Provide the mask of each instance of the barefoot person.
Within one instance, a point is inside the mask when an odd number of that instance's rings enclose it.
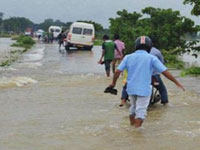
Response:
[[[125,56],[125,57],[120,64],[117,69],[114,75],[112,83],[109,87],[115,87],[117,80],[120,75],[121,72],[125,69],[127,69],[128,73],[127,82],[127,92],[130,98],[131,103],[130,112],[130,124],[135,126],[136,128],[141,127],[142,124],[146,116],[151,94],[151,78],[154,70],[161,73],[166,77],[173,82],[180,88],[184,90],[184,88],[171,74],[163,64],[159,61],[157,57],[150,54],[149,53],[152,46],[152,43],[150,38],[146,36],[142,36],[138,38],[137,38],[135,42],[135,46],[136,50],[135,52],[129,55]]]
[[[103,37],[104,43],[102,45],[102,54],[100,60],[99,59],[98,63],[101,64],[104,62],[102,61],[104,57],[104,59],[105,69],[107,77],[110,77],[110,65],[114,58],[114,53],[115,49],[116,49],[118,53],[121,57],[122,59],[122,56],[117,47],[115,43],[111,40],[109,40],[109,36],[108,35],[104,35]]]

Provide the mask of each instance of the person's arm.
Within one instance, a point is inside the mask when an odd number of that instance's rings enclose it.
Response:
[[[125,56],[125,57],[120,64],[117,69],[113,77],[113,80],[111,84],[110,83],[110,87],[115,87],[117,81],[121,73],[124,69],[127,69],[127,56]]]
[[[105,54],[105,43],[103,43],[102,46],[102,53],[99,61],[98,62],[100,65],[102,62],[102,60]]]
[[[103,48],[102,53],[102,54],[99,61],[98,62],[100,65],[102,62],[102,60],[105,54],[105,50]]]
[[[168,70],[161,62],[157,57],[153,56],[153,66],[155,70],[161,73],[167,78],[173,82],[180,88],[184,91],[185,91],[184,87],[180,84]]]
[[[185,89],[174,77],[168,70],[165,70],[165,71],[161,73],[167,78],[173,82],[180,88],[184,91],[185,91]]]
[[[110,83],[110,87],[115,87],[117,81],[122,71],[121,71],[117,69],[113,77],[113,80],[111,84]]]

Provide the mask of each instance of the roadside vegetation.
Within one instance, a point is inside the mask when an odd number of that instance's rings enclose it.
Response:
[[[99,39],[97,39],[94,41],[94,45],[97,46],[101,46],[103,44],[103,40]]]
[[[21,55],[22,54],[30,49],[35,43],[35,41],[30,37],[22,35],[18,36],[15,36],[11,39],[17,40],[15,41],[17,42],[10,46],[16,47],[19,47],[19,49],[10,51],[7,55],[4,56],[3,60],[1,60],[0,65],[1,67],[8,66],[9,66],[18,59]]]
[[[169,54],[165,51],[163,51],[163,56],[165,61],[165,65],[169,68],[179,69],[183,69],[185,64],[184,63],[184,62],[179,59],[177,55],[173,55]]]
[[[12,36],[10,34],[2,33],[0,35],[1,38],[10,38]]]
[[[194,67],[192,67],[185,69],[181,72],[181,76],[192,75],[198,76],[197,75],[199,76],[200,74],[200,67],[192,66]]]
[[[13,50],[6,54],[3,58],[3,59],[0,60],[0,67],[8,67],[9,66],[19,58],[21,53],[22,53],[23,50],[21,49],[17,49],[19,50]]]
[[[200,46],[196,46],[198,41],[196,40],[200,38],[195,35],[200,30],[200,26],[195,25],[194,21],[189,18],[182,16],[179,11],[175,11],[171,9],[165,9],[150,7],[146,7],[140,12],[129,12],[126,10],[122,10],[117,12],[117,17],[109,19],[110,23],[109,29],[104,29],[102,25],[93,21],[81,20],[79,21],[84,22],[91,23],[94,25],[96,32],[96,39],[94,45],[103,45],[102,36],[107,33],[111,39],[114,34],[119,34],[121,40],[125,42],[126,48],[126,54],[132,53],[134,50],[134,42],[137,37],[142,35],[146,35],[153,39],[155,45],[164,55],[166,61],[166,65],[171,68],[171,67],[180,69],[184,69],[184,63],[178,59],[180,55],[184,54],[184,53],[189,51],[198,54],[200,51]],[[65,27],[66,31],[68,29],[72,22],[63,22],[59,20],[54,20],[50,18],[44,20],[42,23],[38,24],[33,23],[32,21],[26,18],[22,17],[12,17],[3,19],[4,14],[0,11],[0,35],[5,37],[12,33],[19,34],[23,33],[27,28],[31,28],[42,29],[47,32],[49,26],[53,25]],[[23,52],[27,51],[35,42],[29,37],[19,36],[14,36],[13,39],[18,41],[12,46],[20,47],[24,48]],[[183,4],[187,4],[192,5],[191,15],[200,16],[200,4],[195,0],[183,0]],[[185,71],[187,75],[191,72],[196,72],[194,71],[199,69],[195,67],[191,67],[190,71]]]
[[[21,35],[17,37],[12,38],[15,39],[16,39],[16,43],[12,44],[13,47],[21,47],[25,49],[26,51],[32,47],[35,43],[35,41],[31,38],[33,37]]]

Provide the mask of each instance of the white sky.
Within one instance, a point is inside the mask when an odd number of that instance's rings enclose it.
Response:
[[[40,23],[44,21],[44,19],[50,18],[55,19],[59,19],[64,22],[80,20],[92,20],[97,22],[107,27],[109,26],[109,21],[108,19],[112,17],[116,17],[116,12],[119,10],[126,9],[130,12],[136,11],[137,12],[141,12],[141,8],[142,9],[146,7],[151,6],[158,8],[171,8],[174,10],[179,10],[182,15],[190,18],[196,22],[196,24],[200,24],[200,16],[198,17],[191,16],[190,13],[192,6],[188,5],[183,5],[183,0],[0,0],[0,12],[3,12],[5,14],[5,18],[16,16],[21,17],[25,17],[36,23]]]

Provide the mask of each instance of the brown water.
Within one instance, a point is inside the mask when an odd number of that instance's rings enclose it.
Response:
[[[101,51],[101,47],[94,47],[93,51],[73,51],[67,54],[65,52],[59,53],[57,44],[51,45],[46,45],[38,44],[20,60],[13,64],[11,69],[0,70],[1,77],[0,82],[0,150],[98,150],[161,150],[189,150],[187,149],[200,150],[200,101],[199,97],[200,79],[191,77],[183,78],[178,78],[186,87],[186,92],[177,89],[175,85],[164,79],[169,92],[170,104],[164,108],[160,103],[149,109],[148,116],[142,128],[136,129],[129,125],[128,114],[128,108],[118,108],[122,84],[121,77],[116,87],[119,91],[118,96],[103,93],[104,88],[111,82],[111,79],[106,78],[104,74],[104,67],[97,64]],[[178,77],[178,70],[172,73]],[[17,82],[21,82],[21,86],[18,85]]]

